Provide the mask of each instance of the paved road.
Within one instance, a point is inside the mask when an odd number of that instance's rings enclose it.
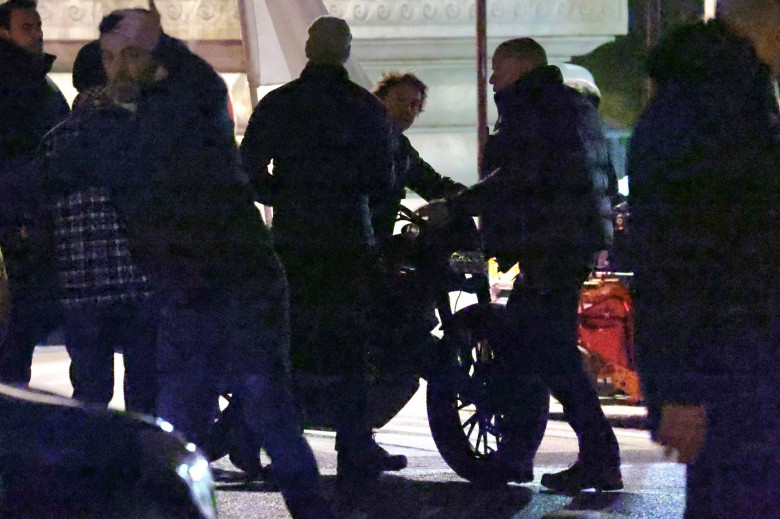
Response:
[[[536,460],[536,481],[525,486],[513,485],[490,491],[477,489],[455,475],[440,458],[430,435],[425,412],[424,396],[421,391],[391,422],[377,433],[377,440],[389,451],[409,456],[409,467],[404,471],[382,477],[374,494],[363,498],[345,518],[413,519],[498,519],[557,517],[617,517],[674,519],[682,517],[684,498],[684,468],[663,459],[662,450],[651,443],[646,432],[634,429],[616,429],[623,455],[626,488],[622,492],[603,494],[585,493],[575,496],[561,496],[545,492],[538,483],[542,473],[565,468],[576,459],[577,445],[573,431],[565,423],[551,421]],[[213,464],[218,480],[218,506],[221,519],[289,518],[280,495],[261,482],[245,482],[227,460],[223,459]],[[68,357],[63,348],[49,347],[37,349],[33,369],[33,386],[68,395],[70,390],[67,374]],[[335,458],[332,433],[309,431],[307,436],[318,459],[328,492],[334,496]],[[117,396],[112,402],[112,407],[121,408],[121,363],[117,362]]]

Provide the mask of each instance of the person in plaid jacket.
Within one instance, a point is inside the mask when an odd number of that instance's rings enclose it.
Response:
[[[113,123],[124,116],[123,109],[111,103],[101,85],[81,91],[89,94],[90,103],[84,103],[64,122],[57,126],[44,137],[39,151],[44,190],[56,245],[56,265],[60,288],[60,301],[65,311],[65,342],[71,361],[70,373],[74,398],[106,407],[112,397],[114,384],[113,353],[118,349],[124,353],[125,374],[124,393],[126,410],[151,414],[155,412],[156,384],[154,366],[157,314],[148,281],[130,254],[125,227],[113,205],[111,190],[101,181],[112,173],[110,161],[92,160],[102,151],[95,144]]]

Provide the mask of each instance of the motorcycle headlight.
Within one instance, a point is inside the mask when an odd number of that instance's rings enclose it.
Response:
[[[216,499],[214,491],[214,481],[207,460],[196,452],[195,444],[189,443],[186,448],[193,454],[178,466],[176,470],[189,489],[192,500],[198,509],[204,519],[217,519],[216,503]]]

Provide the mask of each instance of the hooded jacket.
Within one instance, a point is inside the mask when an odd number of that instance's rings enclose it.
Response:
[[[564,263],[575,269],[586,267],[593,253],[608,247],[612,240],[612,226],[608,188],[611,171],[607,144],[598,113],[585,97],[564,84],[560,70],[553,66],[544,66],[531,71],[514,84],[494,95],[500,118],[484,149],[483,172],[487,177],[455,199],[456,203],[483,217],[483,240],[488,256],[495,256],[504,267],[520,261],[521,268],[549,275]]]
[[[649,71],[657,86],[656,95],[636,126],[629,153],[630,202],[632,209],[630,235],[637,314],[637,350],[644,390],[654,417],[661,403],[706,403],[727,393],[752,392],[758,387],[757,381],[777,380],[777,373],[769,373],[780,364],[777,337],[780,300],[780,253],[780,128],[778,108],[768,67],[761,63],[749,42],[733,34],[721,20],[684,27],[673,33],[655,49],[649,61]],[[758,334],[750,341],[743,338],[750,330]]]

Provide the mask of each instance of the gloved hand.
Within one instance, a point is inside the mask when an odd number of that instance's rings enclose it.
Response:
[[[424,218],[427,218],[430,224],[436,227],[443,227],[450,223],[452,216],[449,208],[445,199],[436,199],[438,200],[433,200],[418,210],[418,214]]]

